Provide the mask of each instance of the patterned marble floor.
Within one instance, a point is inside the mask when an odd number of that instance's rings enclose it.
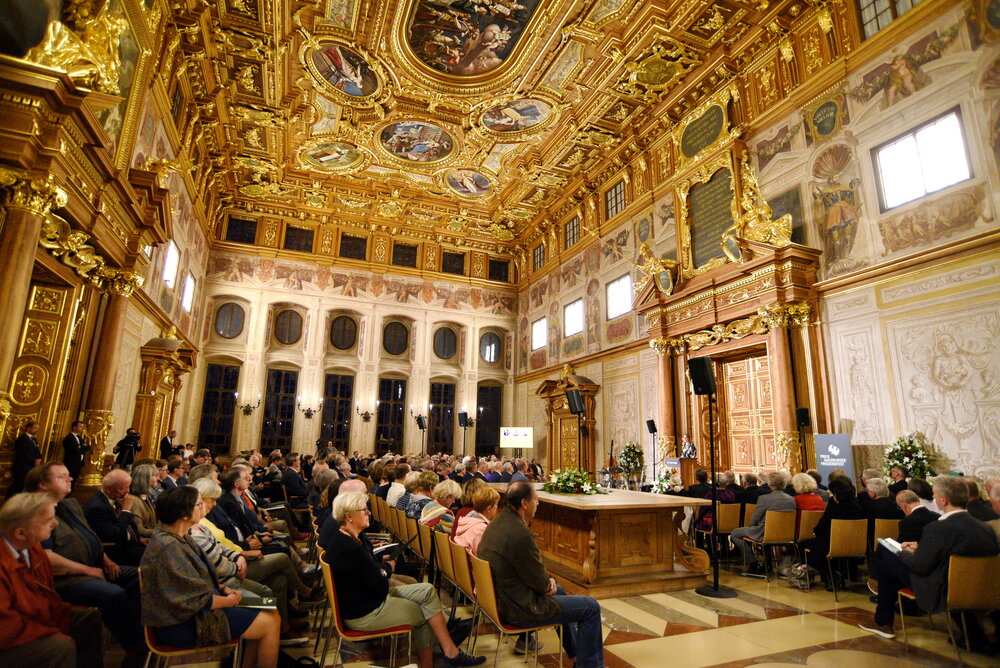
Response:
[[[926,618],[908,618],[910,649],[903,644],[901,632],[895,641],[878,638],[858,629],[857,622],[869,620],[874,607],[859,589],[840,595],[839,602],[822,588],[803,593],[781,580],[764,581],[723,574],[721,582],[738,590],[737,599],[710,599],[689,591],[602,599],[606,664],[609,668],[710,667],[740,668],[747,666],[774,668],[801,666],[812,668],[880,667],[887,668],[958,666],[953,648],[948,642],[941,617],[936,631],[930,629]],[[388,657],[379,646],[351,646],[343,653],[347,668],[389,665]],[[554,631],[540,634],[544,646],[538,663],[547,668],[559,667],[558,642]],[[488,655],[487,667],[492,664],[498,636],[484,625],[475,653]],[[509,668],[526,665],[524,657],[514,654],[510,642],[501,646],[498,666]],[[977,667],[1000,666],[1000,658],[962,652],[964,665]],[[311,647],[290,652],[295,655],[312,655]],[[334,666],[333,656],[327,656],[326,667]],[[469,615],[471,611],[460,607],[460,617]],[[572,665],[564,656],[563,665]]]

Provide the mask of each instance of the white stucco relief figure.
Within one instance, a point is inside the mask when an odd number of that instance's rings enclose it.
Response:
[[[852,442],[856,444],[876,444],[880,442],[878,421],[874,409],[875,399],[870,346],[865,332],[846,337],[844,350],[846,354],[850,387],[849,409],[852,414],[844,416],[854,420]]]
[[[901,371],[908,391],[906,412],[914,421],[913,427],[924,431],[958,469],[967,471],[996,470],[1000,457],[994,446],[1000,434],[1000,354],[997,343],[1000,334],[1000,321],[996,313],[964,314],[922,327],[914,327],[903,332],[897,344],[904,361]]]

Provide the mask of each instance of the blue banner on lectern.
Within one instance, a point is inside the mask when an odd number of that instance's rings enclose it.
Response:
[[[853,479],[854,475],[853,455],[849,434],[814,434],[815,459],[817,468],[825,483],[828,479],[829,474],[833,469],[842,468],[846,473],[849,479]]]

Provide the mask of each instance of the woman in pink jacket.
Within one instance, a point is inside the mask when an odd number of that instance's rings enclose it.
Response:
[[[488,524],[497,514],[500,495],[496,490],[489,488],[480,488],[473,495],[473,511],[458,518],[453,539],[455,543],[462,546],[472,555],[476,557],[479,543]]]

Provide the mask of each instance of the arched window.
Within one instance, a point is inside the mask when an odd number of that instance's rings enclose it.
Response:
[[[357,324],[355,320],[349,316],[345,315],[340,315],[334,319],[331,325],[330,338],[331,344],[336,348],[340,350],[349,350],[354,346],[357,340]]]
[[[394,321],[386,325],[383,332],[383,347],[388,354],[397,355],[402,355],[407,349],[408,345],[409,331],[406,325],[400,322]]]
[[[285,345],[290,345],[296,343],[300,340],[302,333],[302,316],[294,310],[286,309],[277,314],[274,323],[274,334],[277,341]]]
[[[221,337],[227,339],[232,339],[238,337],[244,329],[245,315],[244,309],[237,303],[230,302],[221,305],[216,312],[215,323],[215,331]]]
[[[434,333],[434,351],[437,357],[445,360],[450,359],[455,356],[457,345],[457,338],[455,332],[448,327],[441,327]]]
[[[499,335],[493,332],[487,332],[481,337],[479,346],[481,359],[485,362],[490,363],[496,363],[500,358],[501,349],[502,343]]]

